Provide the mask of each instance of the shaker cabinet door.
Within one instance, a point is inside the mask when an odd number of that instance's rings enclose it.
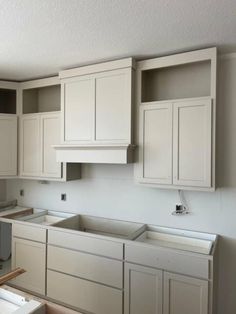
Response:
[[[166,272],[164,272],[164,314],[208,314],[208,281],[175,274]]]
[[[21,148],[20,158],[21,160],[21,176],[31,176],[33,177],[41,175],[41,147],[40,124],[40,117],[37,115],[28,115],[21,118]]]
[[[204,99],[202,100],[196,100],[173,103],[174,108],[173,143],[173,183],[176,185],[202,187],[211,187],[211,170],[212,166],[211,162],[212,154],[211,150],[212,144],[212,120],[211,99]]]
[[[56,161],[56,152],[52,145],[57,145],[60,141],[60,119],[61,117],[60,113],[50,114],[52,113],[48,114],[42,115],[41,121],[42,139],[42,176],[44,177],[61,178],[62,172],[61,167],[62,169],[61,163]]]
[[[131,78],[132,72],[128,69],[123,69],[121,70],[115,70],[96,75],[96,104],[95,127],[96,141],[120,143],[125,142],[130,143],[131,139],[131,95],[132,91]]]
[[[62,86],[62,90],[64,95],[62,93],[62,99],[64,111],[64,141],[72,143],[81,142],[88,142],[94,140],[94,121],[95,99],[95,81],[93,77],[84,77],[79,79],[70,81],[66,81]]]
[[[142,154],[141,158],[143,159],[142,166],[141,181],[146,183],[165,184],[172,184],[172,103],[162,103],[164,104],[147,105],[143,105],[141,109],[140,129],[141,131],[140,137],[141,137]]]
[[[124,314],[162,314],[162,277],[163,271],[127,263],[125,265],[125,297],[125,309]]]
[[[17,174],[17,118],[16,116],[6,115],[0,115],[0,171],[0,177],[9,176],[16,176]]]

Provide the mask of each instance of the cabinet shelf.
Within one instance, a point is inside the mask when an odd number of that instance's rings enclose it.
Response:
[[[162,68],[160,68],[142,71],[142,77],[141,81],[142,87],[142,94],[141,101],[144,102],[157,101],[179,99],[194,97],[199,97],[210,96],[211,92],[211,64],[210,60],[206,60],[208,61],[197,62]]]
[[[3,114],[16,114],[16,91],[17,90],[0,88],[0,113]]]
[[[23,114],[49,112],[60,111],[60,85],[53,85],[51,86],[47,86],[35,88],[25,89],[23,91],[23,99],[22,110]]]

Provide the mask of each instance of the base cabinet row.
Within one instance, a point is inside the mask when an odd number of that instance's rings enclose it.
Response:
[[[11,282],[19,287],[44,296],[85,313],[98,314],[212,314],[211,306],[212,302],[212,279],[211,274],[201,278],[196,278],[196,273],[189,274],[183,271],[181,275],[168,267],[159,267],[136,264],[135,261],[124,261],[123,257],[117,258],[98,255],[97,248],[105,249],[111,246],[115,247],[124,244],[97,238],[88,238],[84,236],[55,231],[18,224],[13,224],[12,255],[12,267],[22,267],[27,272]],[[138,253],[145,253],[140,246],[133,252],[128,246],[125,250],[125,260],[131,257],[131,253],[136,252],[135,258],[138,264]],[[87,252],[81,250],[81,242],[88,240]],[[62,243],[61,238],[63,236],[71,239],[68,245]],[[178,265],[177,257],[171,255]],[[158,260],[163,257],[159,251]],[[53,238],[54,231],[58,237]],[[196,260],[203,258],[196,256]],[[73,249],[67,247],[73,245]],[[107,255],[111,252],[107,249]]]
[[[208,314],[208,281],[167,272],[147,267],[126,263],[125,268],[125,284],[124,291],[125,308],[124,313],[127,314],[184,314]]]

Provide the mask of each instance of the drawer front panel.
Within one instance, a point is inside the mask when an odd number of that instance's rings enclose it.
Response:
[[[48,269],[50,269],[69,274],[75,276],[94,281],[118,288],[122,289],[123,284],[122,280],[123,276],[122,272],[123,268],[123,262],[93,255],[85,253],[79,252],[57,247],[49,246],[48,247]]]
[[[122,292],[123,291],[108,287],[88,281],[52,271],[49,270],[47,276],[47,296],[51,298],[59,301],[70,306],[86,311],[90,313],[99,314],[122,314]]]
[[[16,237],[27,239],[34,241],[46,243],[46,234],[47,230],[43,228],[25,225],[23,224],[13,223],[12,228],[12,235]]]
[[[125,245],[125,259],[126,261],[148,266],[179,273],[197,277],[202,278],[209,278],[209,262],[207,259],[192,255],[193,256],[179,252],[173,252],[160,248],[151,248],[142,246],[132,245]]]
[[[66,248],[71,249],[77,250],[108,257],[119,259],[123,259],[123,244],[121,243],[100,239],[93,237],[86,236],[74,234],[58,231],[52,230],[48,230],[48,243],[51,244]]]

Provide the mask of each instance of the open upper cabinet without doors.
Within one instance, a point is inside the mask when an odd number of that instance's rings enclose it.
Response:
[[[211,48],[137,62],[137,83],[136,88],[138,124],[137,129],[138,137],[137,141],[139,147],[135,172],[136,181],[141,184],[165,188],[208,190],[213,191],[215,187],[215,125],[216,103],[216,67],[217,53],[216,48]]]

